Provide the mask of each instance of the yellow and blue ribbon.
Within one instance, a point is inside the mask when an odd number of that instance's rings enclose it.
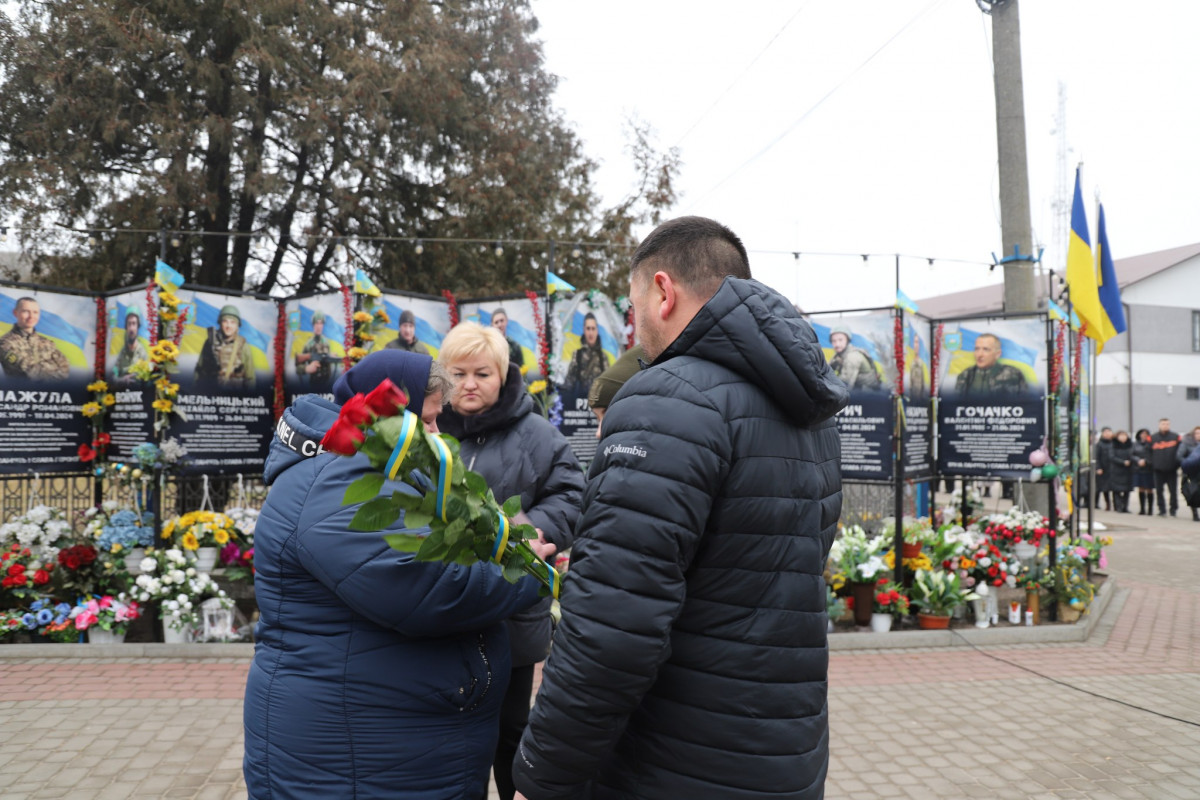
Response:
[[[437,451],[439,463],[435,510],[437,514],[443,521],[447,521],[447,502],[451,493],[452,470],[453,464],[450,449],[438,435],[431,435],[431,439]]]
[[[403,461],[415,438],[416,432],[420,424],[419,418],[411,412],[404,410],[403,415],[403,420],[399,439],[385,467],[385,473],[389,479],[394,480]]]
[[[500,564],[508,542],[510,531],[510,522],[502,511],[498,513],[499,526],[497,532],[496,541],[491,556],[493,562]]]
[[[549,562],[546,561],[548,585],[551,597],[558,600],[560,587],[560,583],[557,571]]]

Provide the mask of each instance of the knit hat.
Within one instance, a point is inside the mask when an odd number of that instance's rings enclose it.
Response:
[[[404,324],[406,323],[415,325],[416,320],[415,315],[411,310],[403,310],[400,315],[398,324]]]
[[[409,398],[408,409],[419,416],[424,402],[426,388],[433,359],[428,355],[396,349],[387,349],[370,353],[340,376],[333,385],[334,402],[341,405],[356,394],[366,394],[373,390],[386,378],[405,391]]]
[[[607,409],[614,396],[627,381],[640,370],[639,359],[644,357],[643,347],[639,344],[629,349],[593,381],[588,396],[588,403],[591,408]]]

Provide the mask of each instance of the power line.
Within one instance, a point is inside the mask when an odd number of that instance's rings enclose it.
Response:
[[[697,202],[706,198],[746,168],[772,149],[792,132],[831,97],[858,74],[892,43],[922,18],[945,0],[934,0],[881,45],[849,74],[835,85],[823,96],[782,132],[728,175],[698,198]]]

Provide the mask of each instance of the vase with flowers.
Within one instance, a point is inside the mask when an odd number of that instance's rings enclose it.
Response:
[[[169,521],[162,528],[161,539],[174,539],[184,551],[195,556],[197,569],[202,572],[211,572],[216,563],[220,550],[232,541],[241,540],[232,518],[225,514],[206,510],[190,512]]]
[[[871,603],[876,580],[889,570],[880,555],[886,547],[888,541],[882,536],[870,536],[859,525],[849,525],[841,529],[830,550],[830,562],[831,580],[834,586],[848,585],[850,594],[848,605],[853,609],[855,624],[861,626],[870,625]]]
[[[954,572],[923,570],[916,571],[913,582],[911,602],[920,608],[918,623],[922,629],[939,629],[948,627],[953,612],[958,608],[973,600],[978,599],[978,595],[962,586],[960,577]]]
[[[876,582],[872,606],[872,613],[870,624],[873,632],[887,632],[891,630],[893,619],[898,616],[903,616],[909,612],[909,598],[901,592],[902,588],[891,582],[886,578],[880,578]]]
[[[209,574],[198,570],[192,560],[179,548],[150,551],[141,564],[141,573],[136,579],[132,594],[142,604],[152,603],[158,605],[165,640],[190,641],[200,624],[199,605],[206,598],[219,598],[223,608],[232,607],[232,602],[224,590],[220,589]]]
[[[1062,622],[1074,622],[1087,613],[1095,594],[1095,586],[1087,578],[1087,558],[1079,553],[1078,548],[1069,545],[1058,548],[1055,566],[1049,571],[1047,583],[1050,594],[1057,604],[1058,620]]]
[[[87,631],[88,642],[94,644],[118,644],[122,643],[130,623],[141,616],[141,608],[138,603],[122,593],[115,596],[107,595],[82,599],[70,612],[77,631]]]

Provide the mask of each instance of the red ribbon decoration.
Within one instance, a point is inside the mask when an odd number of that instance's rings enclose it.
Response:
[[[345,322],[344,331],[344,355],[343,360],[344,370],[349,370],[354,362],[350,357],[349,353],[354,344],[354,331],[352,287],[344,283],[341,287]]]
[[[936,397],[937,382],[939,373],[940,356],[940,352],[942,348],[944,335],[944,324],[938,324],[935,334],[935,338],[931,353],[931,370],[930,393],[932,397]]]
[[[1051,395],[1056,395],[1061,384],[1063,371],[1065,342],[1066,334],[1066,322],[1059,320],[1057,328],[1055,353],[1051,363],[1050,386],[1050,391]]]
[[[902,396],[904,388],[905,356],[905,348],[903,314],[898,312],[894,319],[894,340],[896,371],[896,394]]]
[[[180,346],[183,334],[186,326],[189,309],[186,306],[180,314],[177,323],[173,339],[174,343],[177,347]]]
[[[442,290],[442,294],[446,301],[450,324],[452,328],[458,325],[460,320],[459,310],[457,300],[452,291],[448,290]]]
[[[1081,374],[1081,358],[1087,322],[1081,322],[1080,329],[1077,337],[1073,355],[1073,362],[1071,380],[1071,390],[1073,394],[1078,391]]]
[[[152,348],[158,341],[158,316],[157,307],[158,305],[155,290],[157,284],[151,283],[146,287],[146,315],[148,331],[149,343]]]

